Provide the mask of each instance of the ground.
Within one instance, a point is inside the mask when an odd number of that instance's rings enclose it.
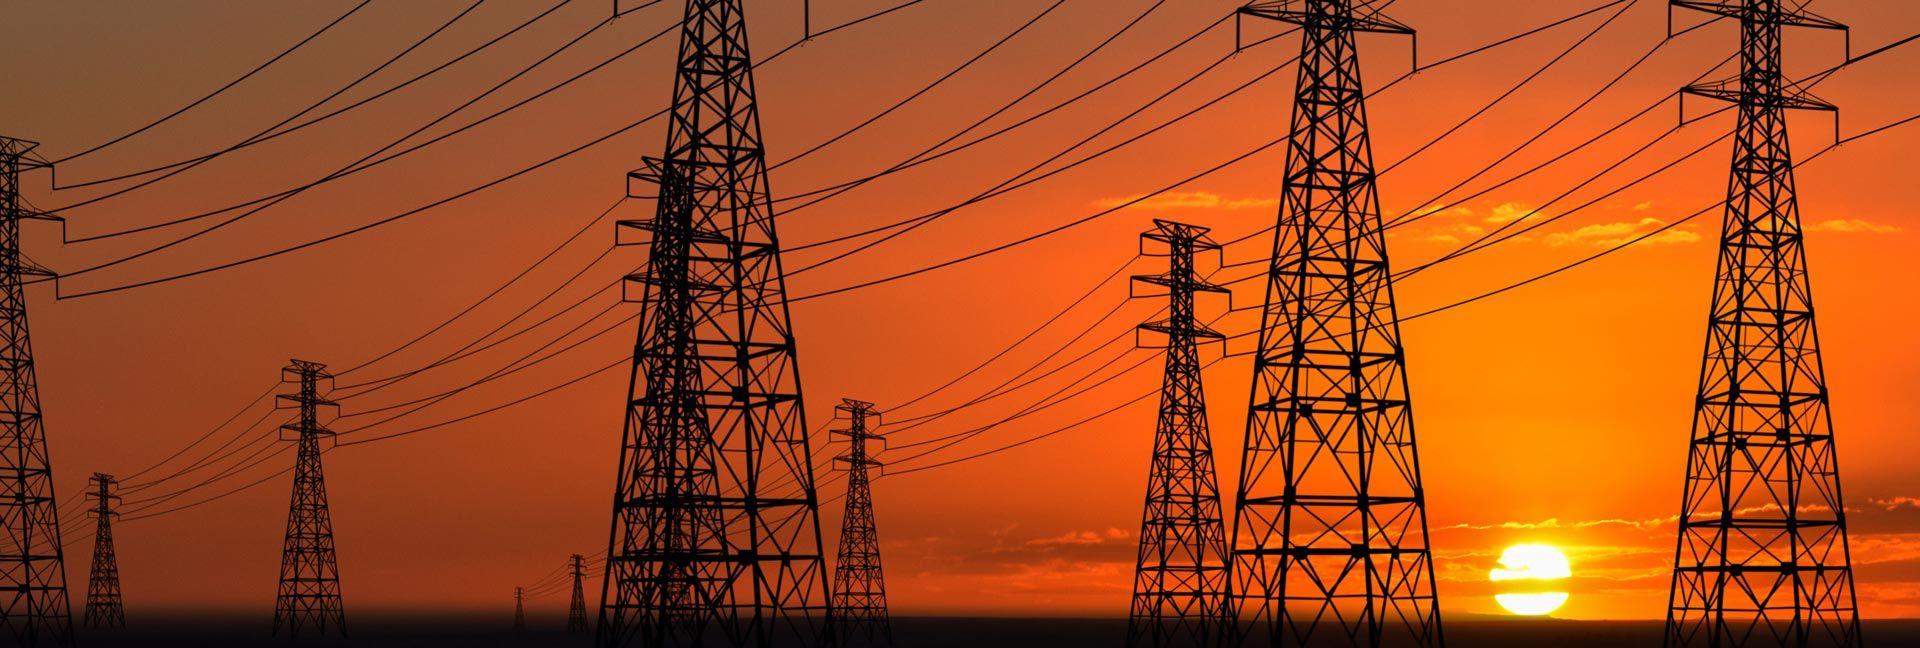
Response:
[[[900,648],[1114,648],[1124,645],[1125,621],[1117,619],[1018,619],[896,618],[895,639]],[[303,645],[506,648],[591,646],[591,637],[560,632],[561,619],[529,618],[529,631],[515,635],[510,615],[430,618],[365,617],[351,619],[353,636],[345,641],[299,641]],[[1659,646],[1661,623],[1644,621],[1571,621],[1549,620],[1515,621],[1468,620],[1448,622],[1446,635],[1448,646],[1471,648],[1595,648]],[[127,630],[110,632],[81,630],[79,646],[200,646],[218,648],[276,644],[262,619],[200,619],[145,620]],[[1868,646],[1920,646],[1920,621],[1866,621],[1862,630]]]

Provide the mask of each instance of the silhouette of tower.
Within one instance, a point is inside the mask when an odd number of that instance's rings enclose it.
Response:
[[[1138,647],[1187,647],[1214,648],[1231,635],[1227,602],[1227,544],[1201,379],[1198,348],[1201,340],[1218,340],[1223,336],[1195,320],[1196,292],[1230,293],[1227,289],[1206,282],[1195,274],[1195,252],[1221,248],[1206,236],[1207,228],[1155,219],[1156,229],[1142,234],[1143,241],[1165,245],[1170,268],[1165,274],[1136,276],[1134,282],[1164,289],[1169,306],[1167,319],[1140,325],[1140,329],[1166,335],[1164,376],[1141,527],[1127,644]]]
[[[572,575],[572,590],[566,629],[568,633],[585,632],[589,629],[585,608],[583,583],[584,577],[583,557],[579,554],[574,554],[569,557]]]
[[[1257,352],[1238,491],[1230,592],[1244,640],[1278,646],[1438,646],[1442,639],[1415,436],[1366,116],[1356,33],[1413,33],[1361,0],[1292,0],[1249,4],[1240,13],[1298,24],[1303,38],[1286,171]]]
[[[893,644],[875,519],[873,511],[868,468],[884,465],[868,456],[868,440],[885,440],[869,428],[869,418],[877,415],[872,403],[844,398],[836,410],[845,414],[850,422],[846,430],[835,430],[834,434],[847,437],[848,445],[845,454],[834,459],[836,463],[844,466],[848,474],[845,507],[832,589],[831,606],[834,613],[839,648],[859,646],[889,646]]]
[[[295,419],[281,427],[282,438],[292,433],[297,444],[297,458],[272,631],[277,635],[284,627],[292,638],[306,632],[326,636],[329,626],[344,636],[344,615],[329,508],[322,469],[320,439],[335,434],[319,421],[319,408],[337,406],[321,396],[320,381],[333,379],[322,364],[292,359],[292,364],[283,370],[283,381],[298,381],[297,393],[277,396],[282,406],[298,408]]]
[[[1741,70],[1737,79],[1686,88],[1686,93],[1734,102],[1738,114],[1731,175],[1681,509],[1665,639],[1667,646],[1861,646],[1838,468],[1810,288],[1785,115],[1787,109],[1837,110],[1786,81],[1781,74],[1782,27],[1846,28],[1781,0],[1673,1],[1672,5],[1733,18],[1741,23]]]
[[[0,543],[0,620],[14,644],[25,646],[70,646],[73,641],[61,538],[27,319],[26,277],[52,277],[54,273],[34,263],[21,252],[21,221],[26,219],[59,220],[30,206],[19,193],[21,172],[50,165],[32,152],[37,143],[0,136],[0,283],[0,371],[0,494],[0,533],[7,535]]]
[[[124,611],[112,530],[112,521],[119,517],[115,510],[120,498],[117,494],[117,481],[110,475],[95,472],[90,479],[94,487],[87,495],[96,505],[89,511],[96,521],[95,543],[83,620],[83,624],[88,628],[125,627]]]
[[[524,605],[523,604],[524,596],[522,587],[516,586],[514,590],[515,607],[513,621],[513,629],[516,635],[524,633],[525,625]]]
[[[687,0],[665,153],[628,177],[655,184],[656,217],[619,223],[620,234],[643,232],[650,252],[643,268],[627,278],[644,293],[634,356],[596,641],[600,646],[813,645],[825,640],[829,618],[816,489],[799,376],[756,105],[742,0]]]

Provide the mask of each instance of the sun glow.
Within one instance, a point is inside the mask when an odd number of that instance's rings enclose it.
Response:
[[[1545,589],[1555,582],[1571,577],[1570,565],[1564,553],[1552,546],[1537,544],[1513,545],[1504,550],[1498,562],[1499,566],[1491,570],[1489,577],[1490,581],[1509,583],[1510,587],[1532,590]],[[1523,591],[1495,594],[1495,601],[1510,613],[1526,616],[1542,616],[1554,612],[1566,603],[1570,594],[1562,591]]]

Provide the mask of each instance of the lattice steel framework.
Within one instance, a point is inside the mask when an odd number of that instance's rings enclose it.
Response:
[[[574,553],[570,558],[570,566],[572,578],[572,589],[566,628],[567,633],[586,633],[589,629],[585,607],[584,590],[584,575],[583,556]]]
[[[280,406],[298,409],[294,419],[280,427],[283,441],[291,434],[296,444],[297,456],[275,608],[273,632],[277,636],[284,627],[289,638],[309,633],[325,636],[330,630],[345,636],[344,615],[332,524],[321,461],[321,439],[333,439],[334,433],[321,422],[320,409],[338,406],[322,395],[321,383],[333,380],[322,364],[295,359],[282,371],[282,381],[298,383],[297,392],[277,396]]]
[[[1788,109],[1836,110],[1782,78],[1780,37],[1785,26],[1846,29],[1839,24],[1779,0],[1675,1],[1671,5],[1738,19],[1742,36],[1740,75],[1734,80],[1686,88],[1687,93],[1734,102],[1738,112],[1732,167],[1678,532],[1665,640],[1666,646],[1860,646],[1861,642],[1826,382],[1820,356],[1785,116]]]
[[[1442,637],[1421,478],[1387,249],[1380,216],[1356,39],[1357,32],[1413,33],[1360,0],[1302,0],[1249,4],[1241,14],[1299,24],[1303,38],[1285,180],[1260,334],[1236,505],[1230,596],[1245,642],[1277,646],[1438,646]]]
[[[35,142],[0,137],[0,285],[0,351],[0,528],[0,617],[0,623],[16,646],[71,646],[73,638],[62,545],[28,324],[25,282],[30,278],[50,278],[55,273],[32,262],[21,250],[21,220],[59,220],[28,205],[19,192],[19,175],[26,170],[51,166],[34,154]]]
[[[849,420],[848,428],[833,433],[847,439],[847,450],[834,461],[847,471],[845,507],[832,588],[831,600],[840,648],[893,645],[879,543],[871,496],[869,469],[884,465],[869,455],[868,441],[885,441],[870,428],[870,420],[878,416],[871,403],[850,399],[835,408]]]
[[[619,232],[648,234],[649,258],[628,283],[643,288],[641,321],[634,355],[596,643],[601,646],[814,646],[829,636],[828,600],[813,466],[763,150],[742,0],[687,0],[665,154],[628,178],[652,183],[657,199],[654,219],[619,223]]]
[[[525,629],[524,598],[523,588],[517,585],[514,589],[514,602],[513,631],[517,634],[524,633]]]
[[[91,628],[125,627],[124,609],[111,523],[118,518],[117,506],[121,498],[116,494],[118,482],[109,474],[95,473],[89,478],[94,487],[86,495],[95,504],[88,512],[96,521],[95,542],[82,625]]]
[[[1163,247],[1170,266],[1165,274],[1134,276],[1133,281],[1168,299],[1168,318],[1140,325],[1140,329],[1165,336],[1164,374],[1141,526],[1129,623],[1128,645],[1138,647],[1187,647],[1214,648],[1232,635],[1227,596],[1229,561],[1214,455],[1206,413],[1199,359],[1199,343],[1223,337],[1195,319],[1195,295],[1200,292],[1230,294],[1229,290],[1204,281],[1195,271],[1195,253],[1221,248],[1207,236],[1208,228],[1156,219],[1155,229],[1142,234],[1142,244]]]

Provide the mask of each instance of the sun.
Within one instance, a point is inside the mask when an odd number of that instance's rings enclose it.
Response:
[[[1505,548],[1498,562],[1499,566],[1491,570],[1489,580],[1498,583],[1507,582],[1507,589],[1523,590],[1496,594],[1495,601],[1512,614],[1526,616],[1542,616],[1550,614],[1564,605],[1570,596],[1565,591],[1549,591],[1556,582],[1571,577],[1570,564],[1564,553],[1554,547],[1541,544],[1521,544]]]

